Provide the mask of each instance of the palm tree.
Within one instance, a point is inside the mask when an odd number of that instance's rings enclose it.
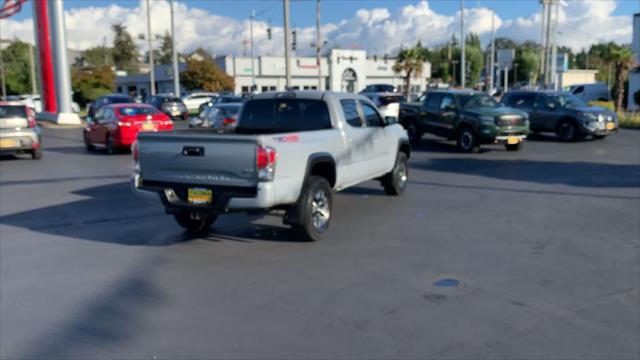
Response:
[[[409,100],[411,79],[412,76],[417,77],[421,76],[425,59],[424,51],[422,47],[416,47],[405,49],[401,49],[393,66],[393,71],[398,74],[404,72],[405,88],[405,96],[407,100]]]
[[[611,59],[615,65],[616,89],[616,101],[615,105],[616,111],[621,111],[622,109],[624,94],[624,82],[630,69],[633,67],[635,62],[633,54],[630,49],[624,47],[611,50]]]

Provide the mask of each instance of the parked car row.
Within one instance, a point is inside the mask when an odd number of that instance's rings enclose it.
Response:
[[[516,151],[520,149],[530,133],[553,132],[563,141],[573,141],[590,135],[595,139],[602,139],[619,128],[616,113],[603,108],[591,106],[572,94],[563,92],[527,91],[513,91],[505,94],[499,103],[484,93],[466,90],[432,90],[420,97],[417,102],[401,103],[400,108],[399,121],[407,130],[412,144],[417,145],[425,132],[451,140],[456,140],[460,150],[466,152],[478,152],[482,144],[503,144],[508,151]]]

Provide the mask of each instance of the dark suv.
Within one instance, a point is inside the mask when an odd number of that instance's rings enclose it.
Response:
[[[562,141],[571,141],[589,135],[596,139],[601,139],[605,137],[612,131],[617,131],[618,123],[616,113],[600,107],[590,106],[574,95],[562,92],[518,91],[508,93],[500,100],[505,105],[525,111],[529,114],[530,124],[532,132],[554,132]]]
[[[177,97],[169,95],[155,95],[150,98],[149,103],[157,109],[167,115],[173,120],[181,119],[185,121],[189,119],[189,114],[185,105],[181,99]]]
[[[527,114],[521,111],[501,106],[492,98],[484,93],[467,90],[435,90],[427,93],[419,98],[417,102],[400,104],[399,122],[407,129],[412,144],[417,144],[424,133],[431,133],[451,140],[455,139],[459,148],[465,152],[478,152],[481,144],[504,144],[508,151],[516,151],[520,149],[529,132]]]

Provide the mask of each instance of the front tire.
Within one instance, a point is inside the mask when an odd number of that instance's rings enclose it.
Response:
[[[459,149],[463,152],[468,153],[478,153],[480,149],[479,143],[475,133],[472,128],[468,127],[463,127],[459,132],[457,138],[457,145]]]
[[[382,182],[383,187],[386,194],[392,196],[396,196],[400,195],[405,191],[408,180],[409,170],[407,156],[404,152],[399,152],[397,156],[396,162],[391,172],[387,174],[383,177]]]
[[[606,138],[608,136],[606,135],[594,135],[592,136],[594,140],[602,140]]]
[[[325,178],[316,176],[311,176],[303,189],[295,209],[293,211],[296,215],[299,223],[291,225],[293,232],[298,239],[305,241],[318,241],[322,239],[329,228],[331,218],[332,200],[332,190],[330,184]]]
[[[206,234],[217,218],[217,215],[211,215],[193,214],[189,212],[181,212],[183,213],[173,214],[176,221],[181,227],[185,228],[188,233],[193,234]]]
[[[110,135],[107,135],[105,142],[106,153],[109,155],[110,155],[114,154],[115,150],[115,149],[112,138]]]
[[[410,142],[412,146],[416,146],[420,145],[423,134],[418,130],[417,126],[414,121],[412,121],[407,124],[406,129],[408,136]]]
[[[567,142],[571,142],[577,140],[577,129],[575,125],[570,121],[564,121],[561,122],[557,125],[556,134],[561,141]]]

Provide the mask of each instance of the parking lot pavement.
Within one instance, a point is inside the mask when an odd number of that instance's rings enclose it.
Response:
[[[128,180],[132,170],[130,155],[86,154],[78,129],[44,129],[44,160],[0,159],[0,358],[36,357],[113,358],[541,358],[640,358],[640,131],[622,131],[604,140],[565,144],[548,137],[537,137],[516,154],[492,145],[479,155],[457,154],[452,144],[426,139],[411,156],[410,187],[402,198],[385,197],[377,183],[367,183],[336,195],[330,239],[317,243],[296,243],[276,217],[223,216],[206,238],[188,238],[158,204],[133,197]]]

